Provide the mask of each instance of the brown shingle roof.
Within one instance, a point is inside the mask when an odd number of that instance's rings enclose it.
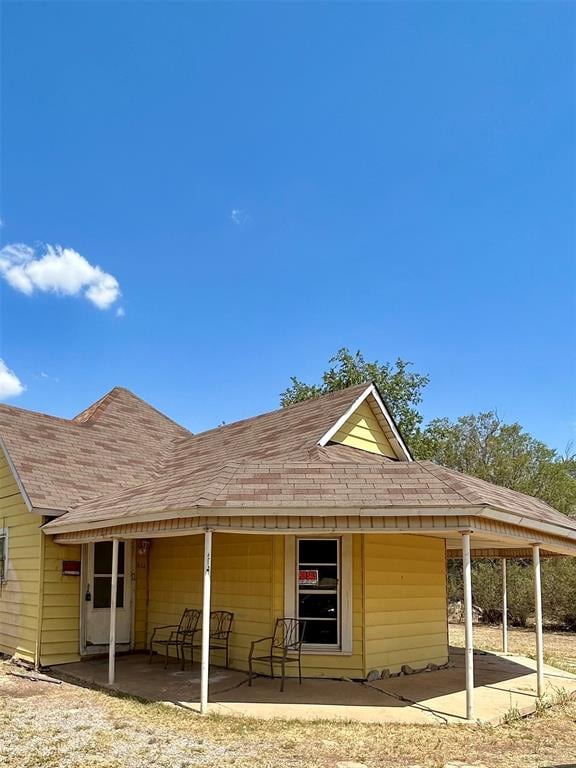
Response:
[[[516,515],[520,519],[549,523],[570,531],[576,530],[576,523],[537,499],[440,467],[430,462],[395,462],[381,456],[340,445],[318,446],[318,442],[367,388],[364,384],[194,436],[128,391],[117,387],[71,421],[0,405],[0,434],[34,507],[71,510],[45,527],[54,533],[68,525],[129,520],[141,516],[190,514],[192,509],[365,508],[433,508],[490,506]]]
[[[65,511],[88,499],[111,495],[127,487],[135,487],[154,479],[158,473],[171,476],[184,468],[202,474],[203,470],[218,468],[230,460],[307,456],[307,452],[366,389],[365,384],[309,401],[194,435],[124,388],[116,387],[74,418],[70,420],[0,404],[0,435],[33,507],[46,510]]]
[[[184,471],[139,487],[125,490],[111,497],[85,502],[59,520],[46,527],[54,532],[68,524],[118,521],[123,523],[142,516],[157,515],[189,516],[193,509],[209,509],[323,508],[327,509],[359,507],[370,508],[441,508],[491,506],[516,515],[546,522],[576,531],[576,522],[549,507],[539,500],[468,477],[430,462],[397,462],[382,460],[331,461],[329,449],[314,460],[306,461],[228,463],[217,470],[204,470],[200,473]],[[351,449],[358,455],[364,452]]]
[[[123,487],[138,485],[148,480],[164,460],[175,441],[190,433],[126,389],[116,388],[72,421],[0,404],[0,435],[33,507],[64,511],[82,500],[112,493]]]
[[[187,436],[177,444],[163,471],[168,474],[192,467],[197,471],[212,468],[217,468],[230,461],[264,460],[307,459],[309,451],[314,449],[321,438],[350,407],[367,388],[366,383],[271,412],[223,426],[203,433]]]

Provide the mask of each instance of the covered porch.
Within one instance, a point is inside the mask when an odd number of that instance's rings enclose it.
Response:
[[[466,724],[466,681],[464,651],[460,648],[450,648],[450,665],[444,669],[372,682],[343,679],[305,679],[301,686],[296,680],[288,680],[284,693],[280,693],[278,680],[260,677],[248,688],[246,673],[210,666],[210,712],[243,717],[313,720],[324,719],[372,723],[438,724]],[[54,674],[74,683],[100,687],[147,700],[173,704],[197,712],[201,711],[201,667],[199,663],[182,671],[175,661],[165,670],[160,662],[149,665],[143,653],[119,656],[116,661],[116,679],[114,685],[108,685],[108,664],[106,659],[95,659],[54,667]],[[477,722],[495,724],[534,712],[539,703],[536,661],[521,656],[483,652],[474,655],[475,676],[474,689]],[[544,665],[544,701],[551,703],[567,695],[576,695],[576,675]]]
[[[260,716],[321,717],[350,717],[350,708],[361,718],[408,718],[407,722],[500,721],[509,710],[527,711],[554,688],[572,684],[572,677],[544,665],[540,584],[540,555],[571,552],[571,546],[549,530],[526,529],[508,521],[451,510],[438,514],[379,515],[366,509],[361,515],[238,515],[182,517],[58,534],[56,540],[62,544],[112,541],[108,660],[65,665],[67,670],[109,685],[146,698],[173,700],[201,711],[229,711]],[[473,555],[504,558],[532,556],[534,565],[534,589],[536,609],[535,660],[474,653],[470,567]],[[280,696],[277,683],[260,677],[252,689],[246,688],[246,660],[251,641],[270,634],[279,616],[297,616],[301,610],[299,583],[302,568],[319,572],[326,566],[335,570],[338,588],[323,591],[333,593],[339,623],[333,644],[309,643],[304,658],[304,685],[288,680],[289,695]],[[141,656],[116,656],[118,555],[123,542],[146,542],[146,589],[142,591],[145,607],[140,648],[146,648],[151,631],[164,615],[174,623],[184,607],[199,607],[203,617],[198,667],[183,672],[172,663],[166,673],[159,661],[149,666]],[[466,650],[453,652],[449,661],[446,590],[446,557],[463,559],[466,630]],[[235,613],[230,671],[210,666],[208,627],[211,610],[228,610]],[[337,542],[338,556],[335,563],[300,562],[298,542]],[[406,665],[419,674],[398,675]],[[506,629],[503,625],[503,646],[506,651]]]

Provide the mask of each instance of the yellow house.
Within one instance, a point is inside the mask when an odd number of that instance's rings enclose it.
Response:
[[[446,664],[448,659],[446,557],[464,556],[467,616],[471,618],[470,557],[476,555],[501,557],[534,556],[538,606],[540,553],[576,554],[576,523],[541,501],[449,470],[427,461],[415,461],[374,385],[361,385],[194,436],[124,388],[117,388],[71,420],[0,405],[0,652],[41,667],[77,661],[95,654],[110,653],[112,676],[114,652],[146,650],[154,626],[177,623],[185,607],[232,611],[234,619],[230,648],[230,666],[245,671],[251,641],[270,635],[277,617],[306,618],[302,667],[306,676],[365,678],[371,673]],[[472,631],[468,628],[469,715],[472,709]]]

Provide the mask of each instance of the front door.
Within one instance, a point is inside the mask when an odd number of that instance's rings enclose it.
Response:
[[[109,642],[110,614],[112,570],[112,541],[104,541],[88,544],[88,552],[84,598],[85,618],[85,644],[87,652],[96,651],[103,646],[107,646]],[[117,613],[116,628],[116,644],[129,646],[131,640],[132,608],[131,542],[120,542],[118,557]]]

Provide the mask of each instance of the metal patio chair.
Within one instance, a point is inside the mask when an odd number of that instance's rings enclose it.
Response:
[[[260,639],[252,642],[249,654],[249,686],[252,686],[253,672],[253,662],[267,662],[270,666],[270,676],[274,680],[274,664],[279,664],[281,668],[281,683],[280,692],[284,691],[285,672],[286,664],[293,663],[298,663],[299,680],[302,684],[301,663],[301,653],[306,621],[293,618],[284,617],[276,620],[273,636]],[[257,644],[269,643],[269,652],[262,655],[255,655]]]
[[[181,663],[183,670],[184,666],[184,654],[183,647],[184,643],[193,642],[194,635],[198,630],[198,624],[202,613],[196,609],[185,609],[178,625],[166,625],[155,627],[152,633],[149,646],[149,656],[148,663],[151,663],[154,650],[154,646],[159,646],[165,649],[165,659],[164,668],[167,668],[170,647],[176,649],[177,658]],[[157,632],[162,632],[168,635],[165,637],[156,637]]]
[[[229,669],[229,641],[234,617],[233,613],[226,611],[213,611],[210,615],[209,650],[225,650],[225,668]],[[190,648],[191,652],[191,662],[193,665],[194,659],[194,649],[201,649],[201,644],[193,637],[190,642],[185,641],[182,646],[183,661],[184,659],[184,648]],[[200,634],[200,628],[197,633]]]

